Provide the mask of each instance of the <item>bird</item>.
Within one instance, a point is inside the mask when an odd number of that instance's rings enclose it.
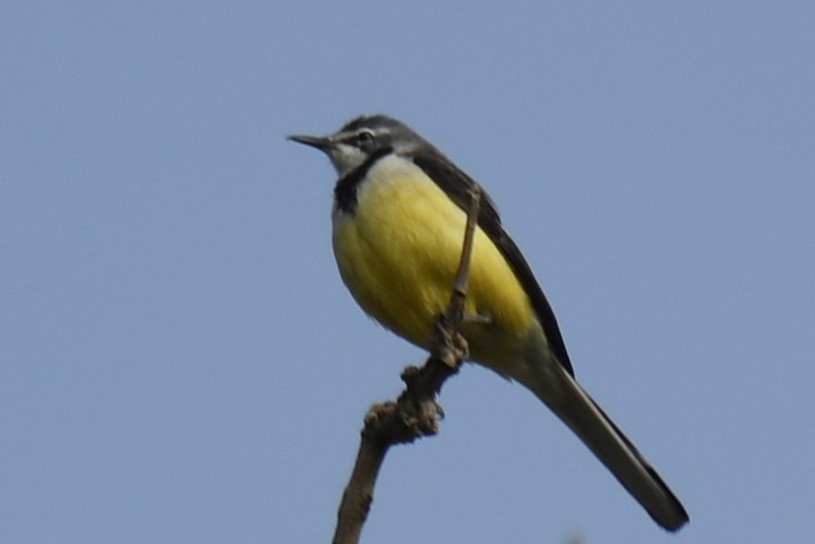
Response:
[[[427,350],[438,315],[446,309],[459,265],[469,203],[474,190],[480,190],[481,200],[472,248],[469,281],[460,331],[470,347],[468,359],[526,387],[572,430],[660,526],[671,532],[677,531],[690,520],[684,506],[648,461],[577,381],[556,317],[528,262],[506,230],[494,202],[478,183],[432,144],[406,124],[385,114],[357,116],[328,136],[290,135],[288,139],[320,150],[327,155],[337,173],[332,211],[332,245],[340,276],[363,311],[398,336]]]

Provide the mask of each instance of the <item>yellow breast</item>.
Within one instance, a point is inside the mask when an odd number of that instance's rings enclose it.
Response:
[[[415,344],[426,348],[436,315],[444,310],[450,299],[454,277],[459,263],[467,216],[423,171],[408,161],[394,156],[382,159],[370,170],[367,179],[358,187],[356,209],[352,215],[336,210],[334,214],[333,248],[342,278],[356,300],[365,311],[386,327]],[[478,227],[475,236],[465,314],[488,318],[487,322],[467,322],[462,331],[469,343],[472,358],[500,370],[506,357],[523,357],[532,329],[540,329],[528,296],[504,257],[484,232]]]

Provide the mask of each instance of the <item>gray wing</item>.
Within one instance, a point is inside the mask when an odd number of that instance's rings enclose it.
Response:
[[[498,211],[493,201],[482,187],[481,192],[482,197],[478,221],[479,225],[505,257],[510,264],[529,297],[541,323],[551,350],[561,365],[574,377],[574,372],[554,313],[531,269],[517,245],[503,228]],[[469,205],[469,190],[478,183],[437,152],[411,156],[412,161],[441,187],[450,198],[465,211]]]

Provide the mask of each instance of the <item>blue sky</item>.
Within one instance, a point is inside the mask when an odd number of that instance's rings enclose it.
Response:
[[[329,240],[333,172],[323,155],[283,140],[288,133],[328,133],[356,114],[382,112],[400,117],[434,142],[489,190],[553,304],[579,379],[650,458],[685,503],[692,523],[675,537],[661,531],[575,438],[525,390],[473,365],[449,382],[440,398],[447,412],[440,436],[390,452],[362,542],[667,542],[803,542],[815,540],[811,519],[815,450],[812,397],[815,308],[815,45],[812,2],[555,3],[433,2],[74,2],[11,1],[0,15],[0,541],[18,543],[327,542],[333,530],[336,507],[355,454],[362,415],[370,403],[397,395],[401,368],[425,355],[373,324],[354,304],[337,275]]]

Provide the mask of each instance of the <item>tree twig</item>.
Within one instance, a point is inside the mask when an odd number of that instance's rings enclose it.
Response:
[[[391,445],[410,443],[421,437],[435,435],[438,431],[438,420],[444,413],[435,399],[447,378],[456,373],[467,356],[467,343],[458,331],[463,315],[464,302],[466,297],[474,235],[480,208],[481,190],[476,184],[471,190],[461,257],[450,301],[444,313],[438,316],[430,347],[430,356],[422,367],[408,366],[400,376],[407,386],[397,400],[374,404],[365,416],[357,458],[349,482],[344,491],[338,514],[338,521],[332,544],[357,544],[372,501],[376,479],[387,452]]]

